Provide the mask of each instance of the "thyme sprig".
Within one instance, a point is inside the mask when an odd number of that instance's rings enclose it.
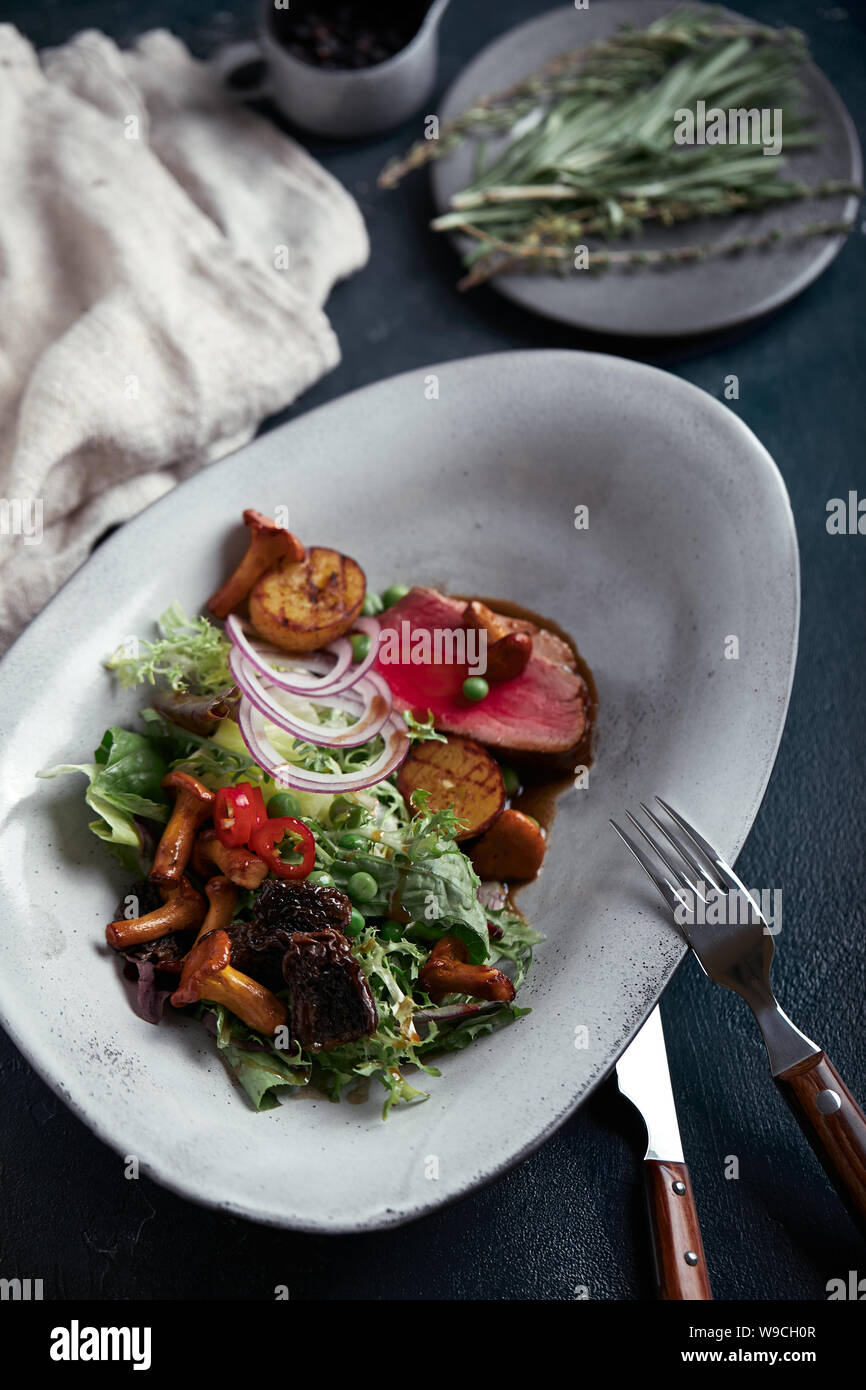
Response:
[[[595,273],[615,267],[658,266],[693,263],[717,257],[738,254],[751,249],[769,249],[779,244],[797,242],[819,236],[846,235],[852,230],[852,222],[844,220],[821,220],[793,229],[770,229],[761,233],[736,237],[729,241],[662,248],[597,250],[588,252],[584,269]],[[498,253],[498,258],[475,266],[459,283],[460,290],[470,289],[502,271],[512,271],[567,275],[573,271],[572,252],[561,247],[539,247],[533,256],[524,246],[514,247],[490,237],[490,253]]]

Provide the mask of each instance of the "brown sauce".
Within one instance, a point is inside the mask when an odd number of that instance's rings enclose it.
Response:
[[[403,924],[408,924],[412,919],[410,915],[402,904],[400,892],[400,885],[398,884],[392,891],[389,898],[389,914],[390,920]]]
[[[552,633],[563,641],[573,653],[577,670],[587,686],[589,697],[587,704],[587,728],[581,741],[565,754],[532,754],[491,750],[514,766],[520,778],[521,788],[508,804],[534,818],[548,834],[554,819],[559,796],[573,785],[575,766],[592,766],[593,757],[592,744],[599,701],[596,685],[590,668],[582,657],[573,637],[555,621],[526,607],[505,599],[475,595],[493,611],[507,617],[529,622]]]

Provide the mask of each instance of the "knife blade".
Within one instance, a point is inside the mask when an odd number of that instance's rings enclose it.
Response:
[[[657,1005],[615,1066],[620,1092],[635,1106],[645,1123],[648,1142],[643,1164],[649,1206],[657,1292],[660,1299],[696,1301],[712,1299],[690,1175],[685,1164],[668,1064],[660,1011]]]

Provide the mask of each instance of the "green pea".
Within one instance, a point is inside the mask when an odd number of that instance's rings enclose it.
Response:
[[[308,876],[306,881],[324,887],[333,887],[335,882],[333,876],[325,870],[314,870]]]
[[[382,612],[384,607],[382,600],[379,595],[371,592],[367,592],[361,608],[361,614],[364,616],[374,616]]]
[[[367,838],[359,834],[349,833],[344,833],[339,838],[338,843],[341,848],[352,850],[363,847],[368,844]]]
[[[489,694],[489,686],[487,681],[482,677],[469,677],[463,682],[462,689],[464,697],[473,703],[482,701]]]
[[[356,663],[361,662],[369,653],[371,642],[370,636],[365,633],[353,633],[350,637],[350,642],[353,652],[353,661]]]
[[[339,828],[354,829],[361,823],[364,817],[364,808],[356,802],[351,801],[346,797],[340,796],[335,798],[330,808],[329,816],[332,826]]]
[[[516,794],[520,786],[520,779],[516,770],[511,765],[500,765],[506,792],[508,796],[512,796]]]
[[[443,933],[442,927],[435,925],[431,925],[421,922],[414,922],[404,929],[404,934],[413,939],[427,940],[434,941],[440,939]]]
[[[358,910],[353,908],[350,921],[343,930],[347,936],[354,938],[360,935],[366,926],[365,918]]]
[[[379,928],[378,934],[382,938],[388,941],[393,942],[402,939],[405,933],[405,926],[393,920],[386,920]]]
[[[369,902],[376,897],[378,890],[378,883],[371,873],[360,871],[351,875],[346,888],[351,899],[364,903]]]
[[[275,819],[286,817],[292,817],[297,818],[300,814],[300,806],[292,794],[287,792],[280,792],[273,795],[267,803],[267,813],[270,818]]]
[[[403,597],[409,593],[409,586],[402,584],[394,584],[387,589],[382,596],[382,602],[385,609],[389,608],[395,604]]]

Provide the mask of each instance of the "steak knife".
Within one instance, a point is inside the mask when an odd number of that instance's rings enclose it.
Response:
[[[619,1091],[634,1104],[645,1122],[648,1140],[644,1163],[658,1297],[664,1300],[712,1300],[697,1212],[689,1174],[684,1159],[667,1059],[660,1012],[657,1005],[616,1065]]]

